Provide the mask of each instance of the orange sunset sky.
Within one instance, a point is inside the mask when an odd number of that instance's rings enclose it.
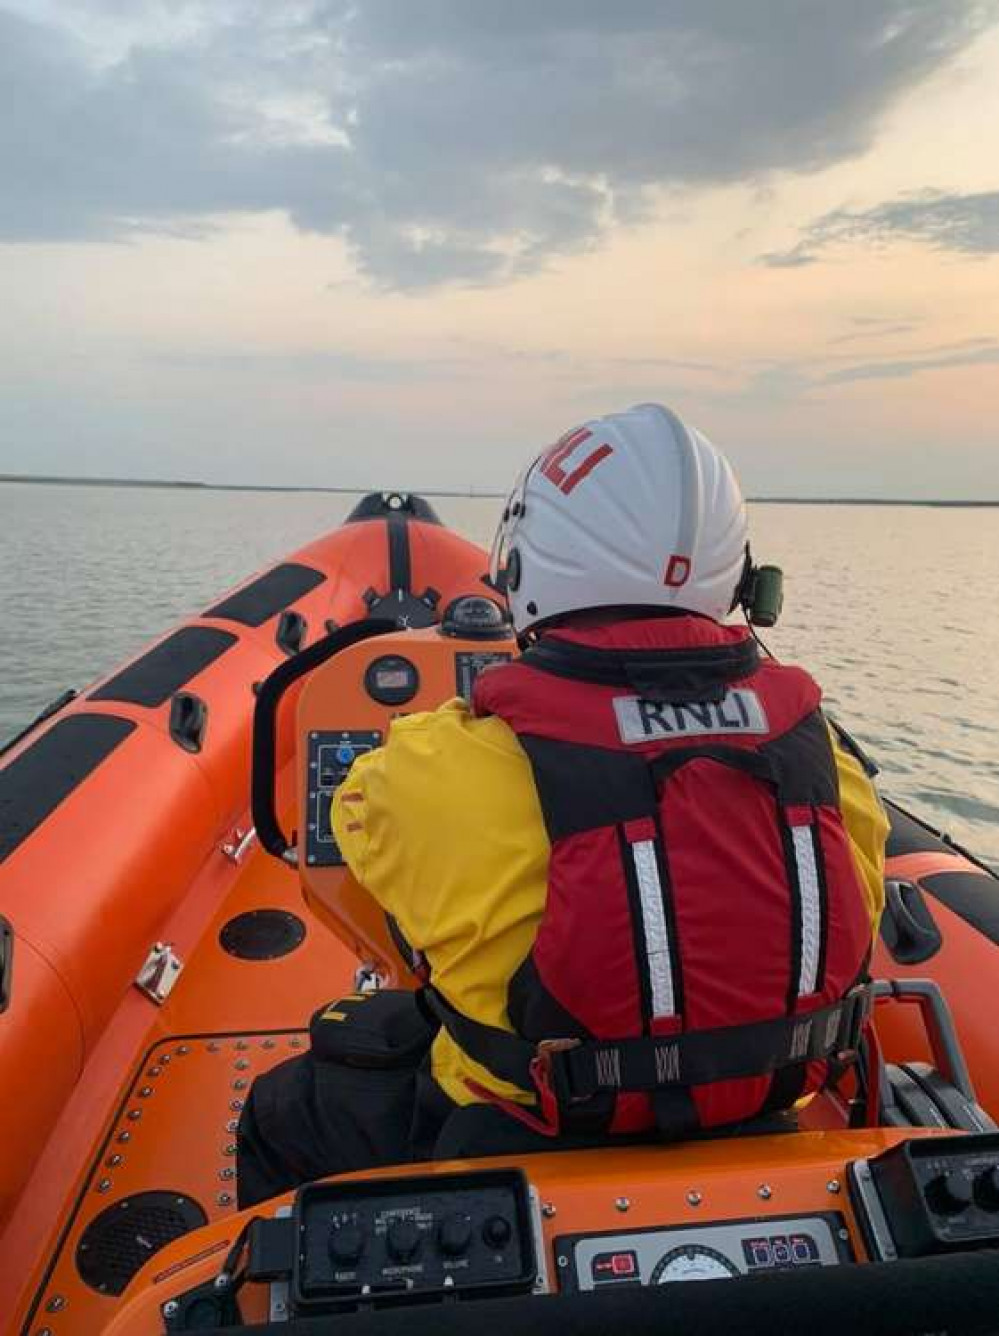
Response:
[[[525,456],[583,418],[650,397],[672,403],[730,454],[751,494],[999,498],[999,8],[970,0],[621,0],[612,6],[589,0],[362,0],[358,3],[0,0],[0,471],[338,485],[502,488]]]

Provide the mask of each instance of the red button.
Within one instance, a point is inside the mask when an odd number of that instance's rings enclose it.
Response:
[[[614,1275],[619,1276],[633,1275],[636,1270],[636,1258],[634,1253],[629,1252],[625,1253],[614,1254],[611,1259],[611,1269]]]

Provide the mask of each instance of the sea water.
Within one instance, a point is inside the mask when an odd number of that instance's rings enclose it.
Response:
[[[761,503],[750,507],[754,555],[785,570],[785,615],[764,638],[777,658],[806,665],[822,683],[828,707],[879,763],[883,790],[987,860],[999,865],[999,610],[999,509]],[[357,500],[353,495],[235,492],[190,489],[0,484],[0,740],[14,733],[66,687],[83,688],[183,617],[201,610],[237,581],[339,524]],[[433,503],[444,522],[488,547],[500,502],[481,498],[444,498]]]

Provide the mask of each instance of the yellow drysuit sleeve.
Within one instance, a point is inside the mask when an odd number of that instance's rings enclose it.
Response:
[[[333,806],[334,833],[354,877],[398,924],[407,941],[426,954],[436,987],[461,1012],[485,1024],[511,1030],[506,1008],[508,980],[530,951],[545,902],[549,844],[527,757],[506,724],[496,717],[474,718],[458,698],[435,711],[394,719],[386,746],[357,758]],[[458,1105],[474,1102],[465,1080],[472,1079],[508,1098],[529,1102],[533,1097],[496,1078],[462,1052],[444,1030],[434,1040],[431,1055],[433,1076]]]
[[[876,937],[885,901],[884,878],[885,850],[889,827],[888,818],[873,783],[857,758],[842,745],[831,727],[830,736],[839,779],[840,805],[845,828],[849,837],[872,925],[872,935]]]

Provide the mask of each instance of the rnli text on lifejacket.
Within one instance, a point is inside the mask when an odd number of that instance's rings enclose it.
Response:
[[[639,743],[671,736],[695,737],[740,734],[766,734],[769,726],[762,704],[756,692],[748,689],[729,688],[720,702],[690,702],[673,704],[631,696],[614,698],[613,703],[621,739],[626,743]]]

